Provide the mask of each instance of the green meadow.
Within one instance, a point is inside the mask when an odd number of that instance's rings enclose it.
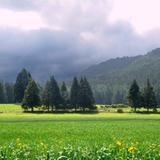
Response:
[[[59,157],[62,159],[93,159],[93,154],[94,157],[98,156],[102,159],[113,159],[117,156],[118,160],[120,157],[123,159],[128,157],[133,159],[140,158],[145,159],[151,157],[149,159],[160,158],[160,114],[146,114],[124,113],[108,113],[86,114],[45,114],[23,113],[20,106],[16,105],[0,105],[0,147],[1,153],[0,159],[9,159],[10,156],[13,159],[55,159]]]

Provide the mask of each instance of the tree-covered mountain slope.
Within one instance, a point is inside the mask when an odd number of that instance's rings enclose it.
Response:
[[[160,48],[156,48],[158,49],[153,50],[145,55],[133,57],[125,57],[113,59],[111,59],[97,65],[92,66],[81,73],[82,75],[86,75],[89,78],[94,90],[97,102],[102,103],[118,103],[126,101],[127,94],[129,86],[133,79],[137,79],[137,80],[142,89],[146,83],[147,78],[149,78],[154,86],[155,91],[156,91],[158,95],[158,92],[160,84]],[[119,97],[118,99],[116,98]]]

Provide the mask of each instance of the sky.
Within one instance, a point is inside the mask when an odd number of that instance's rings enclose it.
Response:
[[[159,11],[160,1],[158,0],[78,0],[18,0],[0,0],[0,79],[12,81],[15,80],[15,75],[23,68],[27,68],[34,76],[38,80],[46,80],[50,74],[54,74],[59,79],[64,79],[75,75],[90,66],[101,62],[111,58],[126,56],[133,56],[147,53],[149,51],[160,46],[160,23],[159,19],[160,15],[160,9]]]

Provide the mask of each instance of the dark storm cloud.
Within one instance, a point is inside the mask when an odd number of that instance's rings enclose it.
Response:
[[[1,56],[0,63],[0,69],[1,77],[8,79],[14,80],[16,73],[24,67],[31,71],[31,72],[37,80],[46,80],[50,74],[54,74],[57,78],[64,79],[72,76],[81,71],[87,67],[95,63],[100,62],[106,59],[119,56],[128,55],[144,54],[147,46],[151,48],[154,47],[154,42],[146,41],[134,34],[129,26],[120,26],[123,24],[118,24],[115,26],[109,27],[100,33],[99,34],[100,39],[93,41],[87,41],[83,40],[79,34],[70,33],[46,30],[39,30],[27,32],[23,32],[15,29],[0,30],[0,42],[1,40],[0,51]]]
[[[23,32],[18,30],[12,29],[6,29],[8,30],[0,29],[0,41],[2,42],[0,48],[0,53],[2,58],[0,60],[1,75],[7,78],[6,76],[14,72],[15,73],[24,67],[29,69],[37,79],[45,79],[51,74],[55,74],[59,78],[64,78],[69,77],[84,69],[86,66],[90,65],[90,59],[86,59],[86,54],[89,58],[92,53],[94,52],[90,53],[89,46],[80,41],[79,35],[72,34],[63,32],[56,32],[48,30],[39,30],[27,32]]]
[[[49,0],[34,0],[0,0],[0,7],[21,11],[35,11],[41,15],[49,28],[26,31],[23,31],[17,28],[0,28],[0,75],[1,79],[10,80],[14,80],[17,73],[19,71],[24,67],[31,71],[31,72],[37,80],[46,80],[49,75],[53,74],[60,79],[71,77],[91,65],[115,57],[128,56],[132,56],[140,54],[144,54],[148,51],[159,46],[160,44],[159,31],[152,32],[144,36],[137,35],[130,24],[126,22],[118,22],[113,24],[109,23],[108,18],[110,11],[110,6],[107,0],[100,0],[98,4],[96,0],[81,0],[77,1],[73,0]]]

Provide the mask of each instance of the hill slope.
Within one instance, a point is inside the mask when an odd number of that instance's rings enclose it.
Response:
[[[128,57],[124,57],[120,58],[112,59],[109,60],[94,66],[92,66],[80,74],[85,75],[90,79],[90,80],[94,90],[97,102],[102,103],[124,103],[126,100],[127,93],[130,83],[134,80],[132,79],[137,79],[137,80],[142,87],[144,87],[147,78],[149,78],[154,86],[157,93],[158,94],[159,87],[160,83],[160,48],[156,48],[158,49],[153,50],[145,55],[144,56]]]

